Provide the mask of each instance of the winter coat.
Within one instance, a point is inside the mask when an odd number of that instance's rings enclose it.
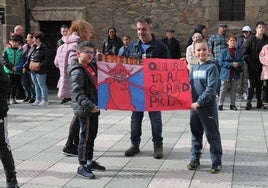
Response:
[[[37,48],[35,45],[34,48],[30,55],[29,54],[28,63],[27,61],[28,65],[29,65],[31,61],[36,62],[40,62],[40,69],[39,71],[35,71],[35,73],[40,74],[47,74],[48,72],[48,70],[51,65],[50,66],[51,60],[51,55],[52,55],[50,50],[47,44],[45,43],[41,43],[41,45]]]
[[[30,46],[29,44],[25,44],[23,47],[23,52],[22,59],[24,63],[23,64],[23,69],[24,67],[27,71],[31,71],[29,69],[29,64],[27,62],[29,58],[30,55],[34,49],[34,46]]]
[[[131,42],[126,50],[126,57],[132,57],[141,59],[145,53],[147,59],[148,58],[165,58],[170,59],[171,57],[168,47],[162,42],[161,41],[156,39],[154,35],[152,35],[153,37],[151,41],[147,43],[150,45],[144,54],[142,51],[141,44],[142,43],[140,39]]]
[[[256,79],[256,80],[260,79],[261,74],[262,70],[262,65],[260,62],[259,58],[259,54],[262,49],[263,46],[257,45],[256,39],[257,40],[255,35],[253,35],[247,40],[246,41],[245,46],[243,50],[243,58],[246,63],[247,63],[248,67],[249,79]],[[264,45],[267,44],[268,44],[268,39],[267,35],[263,35],[263,40],[262,38]]]
[[[16,74],[21,75],[22,73],[23,64],[22,57],[22,53],[23,53],[22,49],[16,48],[7,48],[3,51],[2,56],[2,63],[4,66],[4,70],[6,73],[7,74]],[[18,71],[13,72],[11,68],[15,66],[17,70]]]
[[[0,62],[0,117],[6,117],[7,115],[8,107],[7,102],[7,98],[10,88],[10,80],[5,72],[4,71],[3,66]]]
[[[221,51],[218,59],[220,67],[220,79],[223,81],[228,81],[228,80],[230,76],[230,71],[232,70],[234,74],[232,77],[232,78],[236,80],[240,79],[240,72],[242,69],[244,63],[243,62],[242,55],[241,51],[236,49],[235,52],[235,58],[233,59],[230,52],[229,48],[226,48]],[[233,62],[238,62],[239,66],[239,68],[237,68],[233,67]]]
[[[262,70],[260,79],[263,80],[268,80],[268,44],[266,45],[264,45],[259,55],[259,58],[262,65]]]
[[[169,39],[166,37],[160,40],[167,45],[170,51],[171,57],[173,59],[180,59],[181,57],[180,43],[179,42],[176,38],[172,37],[174,38],[170,39],[170,43],[169,44]]]
[[[69,36],[68,41],[66,37],[61,38],[64,42],[65,43],[58,47],[54,63],[57,68],[59,68],[60,74],[60,78],[59,78],[57,86],[58,90],[58,95],[56,95],[60,98],[70,98],[71,96],[71,89],[70,85],[69,76],[67,70],[68,65],[72,62],[72,60],[77,58],[76,52],[78,43],[83,40],[77,35],[76,31]]]
[[[123,45],[122,39],[119,37],[115,36],[114,40],[109,37],[103,41],[102,46],[102,52],[103,54],[112,55],[118,55],[119,51],[119,50]]]
[[[72,107],[76,115],[79,115],[79,111],[83,110],[84,111],[93,116],[94,115],[99,115],[99,111],[98,113],[91,113],[92,110],[97,106],[98,102],[97,85],[96,87],[94,79],[91,75],[86,69],[84,65],[80,64],[76,58],[68,67],[68,72],[70,79],[72,91],[71,100],[72,98]],[[94,65],[92,64],[89,65],[93,68],[97,74],[95,67],[92,67]]]

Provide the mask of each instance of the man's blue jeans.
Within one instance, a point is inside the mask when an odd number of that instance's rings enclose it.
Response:
[[[48,101],[48,91],[46,83],[46,80],[47,74],[39,74],[32,72],[31,75],[31,77],[35,87],[36,99],[36,100],[41,101],[42,99],[46,101]]]
[[[24,89],[26,97],[26,98],[30,98],[35,99],[35,94],[34,85],[31,78],[31,73],[29,72],[25,72],[27,73],[23,73],[21,79],[22,85]]]
[[[152,112],[148,112],[150,119],[151,123],[152,135],[152,140],[155,148],[158,148],[163,146],[162,129],[162,123],[161,112],[159,111],[150,111]],[[140,144],[142,132],[142,127],[141,127],[144,114],[144,112],[138,112],[134,111],[136,112],[132,112],[131,121],[131,142],[133,146],[139,146]]]

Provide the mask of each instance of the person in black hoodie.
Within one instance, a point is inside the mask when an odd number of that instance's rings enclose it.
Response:
[[[3,165],[6,177],[6,187],[11,188],[17,188],[19,187],[17,181],[15,168],[14,161],[8,137],[7,128],[7,113],[8,109],[7,98],[9,92],[10,86],[10,81],[7,75],[3,70],[3,66],[0,62],[0,156],[2,164]]]
[[[268,36],[264,34],[266,29],[265,28],[265,23],[263,22],[258,22],[256,25],[256,34],[252,35],[251,36],[246,42],[243,51],[243,58],[246,63],[247,63],[248,67],[249,80],[248,91],[248,95],[247,99],[246,110],[251,110],[252,106],[251,102],[254,94],[254,89],[256,89],[257,108],[260,109],[265,109],[267,108],[263,105],[262,98],[262,92],[263,82],[260,78],[262,70],[262,65],[259,59],[259,54],[265,44],[268,44]]]

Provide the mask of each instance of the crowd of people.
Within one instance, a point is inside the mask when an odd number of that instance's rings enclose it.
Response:
[[[109,27],[107,31],[107,38],[104,39],[100,48],[95,47],[90,41],[92,34],[93,26],[85,20],[77,20],[69,27],[63,24],[60,29],[62,37],[57,42],[57,51],[55,59],[52,59],[50,46],[45,42],[45,36],[41,31],[28,33],[24,44],[24,28],[20,25],[15,27],[2,54],[2,58],[0,70],[1,75],[0,120],[0,130],[7,126],[6,120],[8,105],[17,104],[16,95],[21,84],[25,94],[24,102],[28,102],[35,106],[43,107],[49,105],[46,81],[47,75],[52,61],[59,70],[60,76],[57,86],[58,90],[58,96],[61,100],[61,104],[71,101],[74,115],[70,123],[69,134],[62,152],[69,156],[78,156],[78,164],[77,175],[90,179],[96,178],[92,171],[97,170],[106,171],[105,167],[93,160],[94,143],[98,130],[98,118],[101,112],[98,106],[97,77],[97,62],[96,55],[99,53],[139,58],[154,58],[181,59],[182,55],[180,41],[174,37],[176,32],[172,29],[166,30],[166,36],[158,40],[153,33],[152,21],[150,17],[140,17],[136,21],[138,39],[132,41],[128,35],[124,35],[122,39],[117,35],[116,27]],[[202,142],[204,131],[211,147],[210,152],[212,164],[210,173],[218,173],[222,168],[222,150],[218,119],[218,111],[224,110],[224,103],[228,90],[230,94],[230,110],[237,111],[236,100],[237,96],[242,96],[247,101],[245,109],[252,110],[252,100],[255,92],[257,101],[255,106],[259,109],[266,109],[262,101],[263,92],[268,92],[263,89],[264,80],[268,87],[268,38],[265,34],[265,22],[258,22],[255,27],[256,33],[252,33],[251,27],[245,25],[242,29],[242,35],[238,37],[231,33],[227,34],[228,25],[222,24],[217,25],[217,33],[210,36],[206,41],[206,25],[197,25],[186,46],[186,59],[192,91],[192,102],[190,116],[190,125],[192,136],[191,161],[186,167],[190,170],[195,170],[200,164],[201,151],[203,146]],[[161,111],[148,111],[151,123],[153,148],[153,158],[158,159],[163,158],[162,118]],[[145,113],[134,111],[131,116],[130,131],[131,146],[125,152],[125,157],[133,156],[139,153],[142,131],[142,120]],[[6,174],[8,187],[18,187],[13,157],[9,145],[5,141],[7,136],[5,131],[1,131],[0,140],[5,149],[1,149],[1,158]]]

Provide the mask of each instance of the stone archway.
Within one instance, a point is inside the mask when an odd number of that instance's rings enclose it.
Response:
[[[81,19],[85,19],[86,15],[86,7],[36,7],[32,9],[31,10],[31,16],[30,27],[32,31],[37,30],[39,30],[39,25],[38,21],[73,21]]]

